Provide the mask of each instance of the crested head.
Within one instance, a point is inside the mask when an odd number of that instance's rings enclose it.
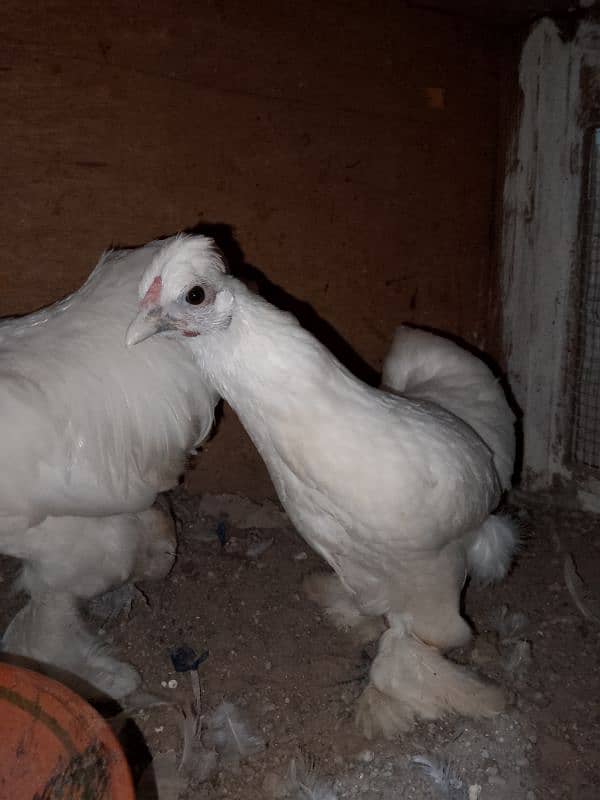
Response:
[[[233,304],[233,287],[223,256],[212,239],[202,236],[180,235],[167,241],[158,252],[142,277],[139,288],[140,312],[129,328],[126,343],[131,346],[155,334],[176,335],[194,337],[227,327],[231,320]]]
[[[211,239],[199,236],[179,236],[164,243],[142,277],[139,289],[139,312],[128,329],[126,341],[129,347],[156,335],[179,339],[192,354],[205,380],[239,412],[258,392],[266,403],[279,397],[291,374],[302,377],[300,382],[310,386],[321,382],[326,371],[336,367],[337,362],[325,348],[288,313],[280,310],[247,288],[245,284],[228,273],[223,257]],[[296,395],[299,382],[297,377],[294,383]]]
[[[180,234],[167,240],[157,253],[142,277],[139,288],[139,296],[142,302],[153,283],[159,278],[162,284],[162,291],[173,297],[187,285],[192,285],[196,279],[213,277],[217,279],[228,272],[223,256],[213,239],[205,236]]]

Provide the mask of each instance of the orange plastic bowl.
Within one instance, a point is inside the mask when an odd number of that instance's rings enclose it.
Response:
[[[0,800],[131,800],[135,797],[129,768],[120,746],[106,722],[87,702],[61,684],[41,674],[0,662]]]

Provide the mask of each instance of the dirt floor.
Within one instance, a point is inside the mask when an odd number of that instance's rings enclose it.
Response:
[[[506,713],[492,720],[476,721],[458,718],[419,724],[413,732],[390,741],[366,741],[352,726],[356,700],[364,686],[374,649],[358,647],[324,620],[318,610],[302,596],[302,578],[326,567],[298,536],[275,504],[258,506],[238,497],[193,497],[178,489],[171,497],[179,529],[179,555],[173,571],[164,582],[122,590],[95,604],[89,622],[144,674],[145,688],[113,722],[131,758],[140,800],[185,798],[363,800],[399,800],[435,798],[474,800],[594,799],[600,797],[600,620],[583,616],[600,611],[600,543],[596,519],[579,513],[536,507],[513,509],[521,520],[524,536],[523,550],[508,580],[495,588],[467,588],[464,610],[480,634],[470,649],[452,654],[508,688],[514,700]],[[0,562],[0,631],[23,601],[8,592],[16,565]],[[185,645],[203,660],[194,671],[176,672],[170,654]],[[198,680],[201,719],[193,713],[194,675]],[[245,756],[228,746],[236,740]]]

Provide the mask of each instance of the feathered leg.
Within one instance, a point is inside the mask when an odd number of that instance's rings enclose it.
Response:
[[[10,656],[18,656],[19,661],[41,669],[85,696],[92,697],[102,695],[118,699],[135,690],[140,685],[140,677],[134,667],[111,656],[107,648],[103,647],[99,639],[87,629],[81,617],[78,598],[70,593],[52,591],[44,592],[36,591],[31,597],[30,601],[14,618],[8,627],[2,641],[3,651]]]
[[[307,576],[303,583],[303,588],[309,599],[323,608],[324,612],[333,625],[351,635],[354,641],[361,644],[367,643],[378,638],[386,628],[383,616],[366,615],[359,606],[357,601],[344,586],[338,576],[334,573],[318,573]]]
[[[381,734],[387,738],[410,729],[417,719],[437,719],[451,712],[474,717],[489,717],[501,712],[505,706],[505,698],[501,689],[478,678],[467,669],[455,664],[443,656],[441,650],[418,640],[398,618],[395,623],[380,639],[378,653],[371,667],[369,684],[360,699],[356,719],[357,725],[369,739]]]
[[[174,522],[170,516],[156,508],[151,508],[136,515],[142,527],[139,535],[134,572],[129,579],[134,581],[145,580],[160,580],[168,574],[174,564],[176,549],[176,539]]]
[[[84,625],[79,609],[80,602],[115,588],[130,580],[162,577],[171,566],[174,556],[173,526],[161,512],[152,509],[139,515],[131,514],[99,518],[51,518],[22,536],[22,553],[27,555],[19,583],[30,595],[30,602],[13,619],[1,641],[4,652],[34,661],[64,680],[70,673],[74,687],[86,694],[104,694],[116,699],[130,693],[140,684],[140,677],[133,667],[116,659]]]
[[[380,639],[378,653],[371,667],[369,684],[359,701],[356,720],[359,727],[369,739],[381,733],[388,738],[411,728],[417,718],[434,719],[451,712],[477,717],[494,715],[504,709],[505,699],[501,689],[485,682],[466,669],[457,665],[443,656],[443,650],[463,645],[470,639],[470,628],[459,614],[459,598],[465,575],[465,554],[461,544],[453,543],[436,556],[410,564],[410,568],[402,572],[402,580],[391,588],[389,596],[391,610],[386,617],[389,627]]]

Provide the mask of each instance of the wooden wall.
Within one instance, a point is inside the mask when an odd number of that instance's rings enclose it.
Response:
[[[4,0],[0,25],[0,154],[2,243],[0,314],[25,312],[55,299],[80,285],[102,250],[111,243],[134,244],[205,221],[230,225],[247,262],[331,324],[340,339],[321,325],[321,334],[347,358],[341,339],[364,360],[363,374],[374,376],[396,324],[408,320],[453,332],[475,345],[495,347],[488,339],[489,308],[494,289],[491,252],[496,169],[499,66],[497,32],[458,17],[415,9],[390,0],[211,1],[74,3],[63,0],[33,4]],[[194,488],[262,494],[271,492],[265,473],[229,411],[224,423],[189,481]]]

